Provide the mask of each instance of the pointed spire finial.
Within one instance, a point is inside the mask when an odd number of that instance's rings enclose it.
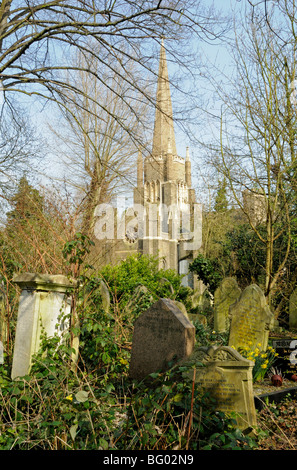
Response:
[[[172,154],[176,154],[176,148],[173,118],[172,106],[167,64],[165,47],[163,37],[161,40],[161,45],[159,67],[157,89],[156,109],[152,155],[159,155],[166,154],[168,149],[168,138],[171,137]]]
[[[186,161],[190,161],[189,148],[190,147],[186,147]]]

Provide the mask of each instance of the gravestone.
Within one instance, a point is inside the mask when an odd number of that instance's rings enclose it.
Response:
[[[56,333],[62,335],[64,331],[68,329],[68,324],[63,322],[62,315],[69,315],[71,310],[70,293],[73,287],[73,283],[66,277],[62,275],[49,275],[45,274],[41,275],[32,273],[24,273],[14,278],[14,282],[22,288],[19,302],[18,315],[16,329],[12,369],[11,375],[13,379],[28,374],[30,370],[32,355],[39,351],[41,332],[44,331],[48,337],[52,337]]]
[[[186,317],[191,321],[185,305],[181,302],[176,300],[173,301],[175,304]]]
[[[193,325],[175,304],[171,299],[161,298],[139,316],[134,325],[131,356],[129,374],[131,378],[142,379],[151,373],[161,370],[167,370],[170,366],[180,360],[188,357],[193,351],[195,340],[195,329]]]
[[[258,285],[253,284],[244,289],[237,301],[231,305],[229,309],[231,320],[229,339],[228,345],[237,349],[247,347],[253,350],[260,344],[261,351],[267,350],[269,329],[273,323],[273,316],[267,303],[263,292]]]
[[[281,338],[277,339],[273,339],[271,344],[273,348],[277,354],[273,365],[276,369],[280,370],[284,378],[290,379],[292,375],[297,375],[297,339],[287,338]]]
[[[149,291],[147,287],[143,285],[138,285],[133,292],[130,298],[125,307],[126,310],[131,310],[141,303],[143,299],[145,299],[150,302],[152,302],[153,298]]]
[[[236,279],[231,277],[226,277],[222,282],[219,287],[215,290],[214,297],[214,330],[220,333],[224,332],[229,331],[230,326],[229,309],[230,305],[234,303],[237,300],[241,293],[241,290],[238,285]]]
[[[102,301],[102,305],[105,312],[108,312],[110,307],[110,294],[109,290],[107,286],[103,280],[101,280],[100,283],[99,288]]]
[[[207,327],[207,317],[205,315],[201,314],[190,314],[192,313],[188,314],[188,317],[191,322],[195,322],[196,321],[203,325],[205,327]]]
[[[291,295],[289,301],[289,329],[292,330],[297,330],[297,289],[295,289]]]
[[[201,388],[204,392],[209,394],[214,399],[216,410],[224,412],[226,415],[235,414],[239,429],[249,433],[256,424],[256,415],[253,389],[252,370],[255,363],[241,356],[237,351],[227,346],[213,346],[209,347],[200,347],[196,349],[189,359],[184,363],[193,367],[183,375],[187,380],[193,380],[195,372],[195,380],[196,386]],[[195,369],[194,373],[193,365]]]

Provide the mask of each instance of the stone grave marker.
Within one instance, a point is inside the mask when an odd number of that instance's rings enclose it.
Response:
[[[66,277],[62,275],[53,275],[28,273],[24,273],[14,278],[14,282],[21,287],[22,291],[20,296],[13,357],[12,370],[11,375],[13,379],[28,374],[30,370],[32,355],[39,351],[40,339],[42,330],[50,337],[57,333],[61,335],[68,328],[68,324],[63,324],[61,318],[63,314],[68,315],[71,309],[69,293],[73,287],[73,283]]]
[[[287,338],[281,338],[277,339],[273,339],[271,344],[278,356],[275,359],[273,366],[282,372],[283,377],[290,379],[292,375],[297,375],[297,339]]]
[[[214,294],[214,330],[220,333],[224,332],[229,331],[230,326],[229,307],[237,300],[241,293],[241,290],[238,285],[236,279],[231,277],[226,277],[222,282],[216,290]]]
[[[171,299],[161,298],[139,316],[135,322],[132,343],[132,347],[129,374],[131,378],[142,379],[151,373],[161,370],[166,370],[170,367],[170,363],[174,364],[179,360],[187,358],[192,353],[195,342],[195,328],[192,324]]]
[[[103,280],[100,280],[100,283],[99,288],[102,301],[102,305],[105,312],[108,312],[110,307],[111,300],[110,299],[110,293],[108,288],[106,284]]]
[[[243,357],[236,351],[232,348],[227,346],[213,346],[209,347],[200,347],[195,350],[189,359],[184,363],[195,367],[195,382],[197,387],[201,387],[204,392],[208,393],[215,401],[215,407],[218,411],[222,411],[227,415],[235,412],[238,427],[245,432],[251,431],[256,424],[256,415],[253,388],[252,373],[254,362],[250,361]],[[193,381],[194,375],[194,371],[192,367],[189,372],[184,373],[185,378]]]
[[[291,295],[289,301],[289,329],[292,330],[297,330],[297,289],[295,289]]]
[[[260,349],[263,351],[267,350],[269,329],[273,323],[273,315],[266,301],[263,291],[257,285],[253,284],[245,288],[236,302],[230,306],[229,310],[231,318],[230,332],[228,345],[235,348],[237,350],[243,347],[255,348],[260,344]]]

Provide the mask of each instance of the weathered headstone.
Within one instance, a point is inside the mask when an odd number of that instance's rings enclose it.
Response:
[[[238,285],[236,279],[231,277],[226,277],[222,282],[216,290],[214,294],[214,330],[220,333],[228,331],[230,326],[229,307],[237,300],[241,293],[241,290]]]
[[[62,275],[42,275],[30,273],[24,273],[14,278],[14,282],[20,286],[22,290],[20,296],[12,368],[12,378],[26,375],[30,371],[32,355],[39,351],[41,331],[44,331],[50,338],[56,333],[61,334],[68,328],[68,324],[63,324],[61,317],[70,313],[71,307],[69,297],[73,284],[68,278]]]
[[[289,329],[292,330],[297,330],[297,289],[295,289],[291,295],[289,301]]]
[[[151,302],[153,301],[153,297],[150,293],[148,288],[146,286],[142,285],[138,285],[133,292],[130,298],[125,307],[126,310],[130,310],[136,307],[135,306],[135,305],[139,305],[143,298]]]
[[[191,322],[195,322],[196,321],[203,325],[205,327],[207,327],[207,317],[205,315],[201,314],[190,314],[192,313],[188,314],[188,317]]]
[[[100,282],[99,288],[102,302],[102,305],[105,312],[108,312],[110,307],[110,293],[108,288],[106,284],[102,279]]]
[[[137,379],[142,379],[151,373],[168,369],[170,365],[188,357],[192,353],[195,342],[195,328],[192,324],[180,310],[171,299],[166,299],[162,298],[139,316],[134,325],[134,329],[129,373],[130,377]]]
[[[195,384],[211,396],[215,402],[215,408],[227,414],[234,413],[236,417],[238,427],[246,432],[256,426],[256,415],[253,390],[252,373],[254,362],[250,361],[243,357],[234,349],[227,346],[214,346],[208,347],[198,347],[191,356],[185,363],[195,367]],[[193,380],[194,376],[194,368],[189,368],[190,372],[184,374],[187,379]]]
[[[260,343],[262,352],[263,351],[267,350],[269,329],[273,321],[273,315],[267,303],[263,292],[259,286],[254,284],[245,288],[236,302],[230,306],[229,310],[231,318],[230,332],[228,345],[238,350],[239,348],[248,347],[252,349],[256,348]]]
[[[182,313],[191,321],[188,314],[186,307],[182,302],[175,300],[174,301],[175,305],[179,308]]]

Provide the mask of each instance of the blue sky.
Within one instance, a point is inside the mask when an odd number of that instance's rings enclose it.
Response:
[[[32,98],[28,99],[24,97],[21,100],[30,113],[34,125],[36,126],[37,132],[46,137],[48,132],[47,127],[47,121],[51,121],[51,118],[55,116],[55,111],[49,106],[43,107],[44,102],[40,105]],[[222,67],[227,67],[229,62],[228,55],[224,47],[218,39],[216,41],[208,43],[201,41],[195,45],[201,54],[202,63],[215,63]],[[246,0],[239,2],[236,0],[202,0],[207,7],[213,5],[224,13],[227,14],[240,8]],[[190,150],[193,159],[197,158],[197,149],[193,148],[186,135],[179,130],[178,126],[175,126],[178,153],[182,156],[185,156],[187,146],[190,146]],[[45,157],[44,162],[47,167],[47,174],[55,176],[62,171],[62,167],[57,166],[58,157],[49,153],[47,156],[45,151]],[[206,98],[208,87],[206,80],[201,75],[201,81],[199,80],[198,84],[202,98]],[[197,133],[206,132],[203,128],[203,123],[197,126]],[[169,62],[169,76],[170,74],[170,64]],[[174,110],[174,101],[173,103],[173,112]]]

